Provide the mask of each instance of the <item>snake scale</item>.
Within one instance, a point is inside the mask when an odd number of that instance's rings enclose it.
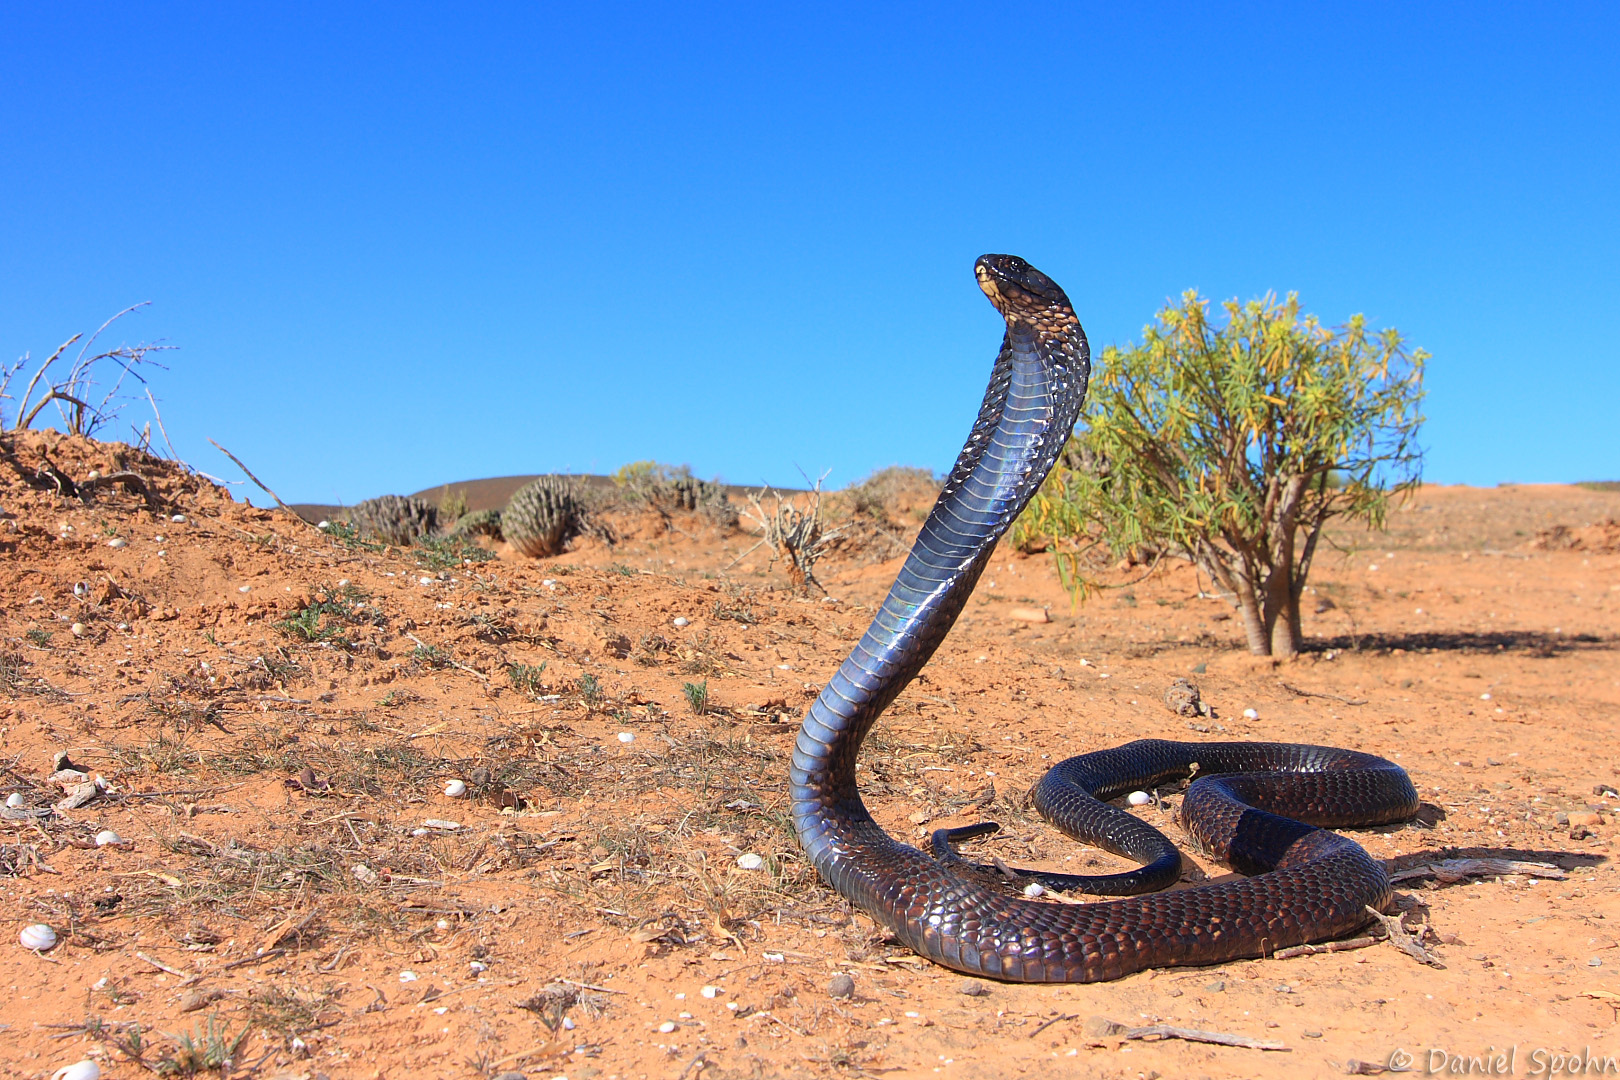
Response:
[[[980,287],[1005,319],[1006,333],[977,419],[936,503],[871,625],[808,709],[797,739],[790,776],[793,819],[800,843],[823,879],[921,955],[960,971],[1025,982],[1093,982],[1153,967],[1221,962],[1349,933],[1368,922],[1367,907],[1385,907],[1391,892],[1384,866],[1353,841],[1321,827],[1383,824],[1407,819],[1418,809],[1416,791],[1400,766],[1368,754],[1332,748],[1274,743],[1193,743],[1145,740],[1064,760],[1046,774],[1033,792],[1036,808],[1070,836],[1138,860],[1138,870],[1094,877],[1025,871],[1017,882],[957,857],[952,843],[997,829],[991,824],[939,831],[926,852],[894,840],[871,817],[856,788],[857,751],[874,722],[931,657],[958,616],[1001,537],[1048,474],[1080,413],[1090,372],[1088,343],[1068,298],[1050,278],[1013,255],[984,255],[974,265]],[[1211,855],[1250,876],[1142,895],[1179,881],[1180,853],[1162,833],[1106,800],[1195,774],[1180,810],[1186,831]],[[1020,890],[1026,883],[1127,899],[1078,904],[1029,899]]]

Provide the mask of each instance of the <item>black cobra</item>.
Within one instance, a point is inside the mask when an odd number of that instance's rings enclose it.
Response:
[[[871,626],[813,703],[798,734],[791,774],[793,814],[800,843],[824,879],[919,953],[954,969],[1016,981],[1079,982],[1107,980],[1150,967],[1219,962],[1347,933],[1367,923],[1367,908],[1387,905],[1391,890],[1383,866],[1355,842],[1317,826],[1388,824],[1416,813],[1417,796],[1403,769],[1372,755],[1321,747],[1265,743],[1187,743],[1147,740],[1069,759],[1052,768],[1035,789],[1035,805],[1066,833],[1146,864],[1128,873],[1091,877],[1025,872],[1034,884],[1106,895],[1128,895],[1165,887],[1180,878],[1181,856],[1164,835],[1106,800],[1198,773],[1182,803],[1183,824],[1203,848],[1249,877],[1106,902],[1071,905],[1025,898],[996,874],[956,858],[950,843],[996,829],[989,824],[935,833],[930,854],[893,840],[870,816],[856,788],[856,753],[873,723],[930,658],[961,611],[1000,538],[1046,477],[1079,415],[1089,376],[1089,346],[1065,293],[1045,275],[1014,256],[986,255],[974,267],[982,289],[1006,320],[1006,332],[977,421],[916,542]]]

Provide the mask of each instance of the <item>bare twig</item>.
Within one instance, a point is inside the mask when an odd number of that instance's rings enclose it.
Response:
[[[1564,870],[1551,864],[1504,859],[1481,858],[1444,860],[1414,867],[1391,874],[1389,879],[1392,884],[1409,880],[1434,877],[1446,884],[1454,883],[1468,877],[1516,874],[1563,881],[1567,876]]]
[[[1368,699],[1354,699],[1327,692],[1314,692],[1297,688],[1279,679],[1278,684],[1282,689],[1299,697],[1311,697],[1328,699],[1338,701],[1347,705],[1356,706],[1368,704]]]
[[[1161,1039],[1175,1039],[1261,1050],[1289,1052],[1287,1044],[1262,1041],[1239,1035],[1161,1024],[1156,1024],[1139,1027],[1128,1027],[1100,1016],[1089,1017],[1086,1023],[1087,1034],[1096,1037],[1115,1037],[1128,1040]]]
[[[1370,935],[1316,945],[1306,944],[1283,949],[1272,954],[1273,959],[1281,960],[1306,955],[1312,955],[1355,950],[1376,945],[1381,939]]]
[[[160,430],[168,447],[172,459],[178,464],[184,464],[179,458],[166,431],[162,418],[150,389],[148,387],[145,392],[152,409]]]
[[[195,973],[182,971],[159,961],[142,952],[136,951],[135,956],[160,970],[179,977],[188,983],[196,980],[201,977]]]
[[[1422,963],[1442,970],[1446,966],[1436,957],[1423,948],[1417,938],[1402,926],[1400,916],[1388,916],[1368,905],[1366,911],[1383,927],[1391,942],[1414,959]]]
[[[66,349],[79,340],[82,334],[75,334],[60,346],[40,367],[32,377],[18,406],[18,420],[13,427],[14,431],[24,429],[21,420],[36,385],[49,367]]]
[[[240,468],[249,479],[269,495],[276,502],[277,506],[298,517],[295,512],[249,470],[241,460],[210,437],[208,441],[214,445]]]
[[[453,667],[473,675],[487,683],[490,679],[483,673],[457,661],[445,654],[445,662]],[[425,650],[440,651],[407,631],[406,636]]]

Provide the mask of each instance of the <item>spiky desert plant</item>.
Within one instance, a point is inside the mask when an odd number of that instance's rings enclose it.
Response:
[[[648,461],[629,463],[611,477],[628,501],[642,503],[664,515],[679,510],[695,512],[717,525],[729,528],[739,523],[739,510],[731,503],[725,488],[722,484],[696,478],[687,465],[674,466]]]
[[[419,537],[434,532],[437,528],[438,510],[434,505],[418,498],[393,495],[384,496],[364,501],[347,510],[347,519],[361,535],[392,544],[408,546]]]
[[[501,511],[496,509],[485,509],[464,513],[458,517],[447,533],[451,536],[466,537],[482,535],[491,537],[498,540],[503,538]]]
[[[538,478],[514,494],[501,516],[501,528],[505,538],[518,551],[530,557],[552,556],[561,553],[564,543],[582,528],[583,505],[573,481],[568,476],[549,475]]]

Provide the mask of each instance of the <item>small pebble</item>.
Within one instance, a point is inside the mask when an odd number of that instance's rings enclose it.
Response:
[[[57,933],[47,924],[37,923],[24,926],[19,935],[19,942],[23,947],[32,951],[47,951],[55,946],[57,942]]]
[[[247,585],[243,585],[238,587],[237,591],[242,594],[250,593],[251,587]]]
[[[758,870],[763,868],[765,861],[763,857],[756,853],[744,853],[737,858],[736,862],[739,867],[746,870]]]
[[[87,479],[91,481],[100,479],[102,474],[97,470],[93,469],[88,472]]]
[[[97,846],[104,846],[121,844],[122,838],[113,830],[102,830],[96,834],[94,839]]]
[[[399,973],[399,982],[406,983],[417,981],[419,977],[415,972],[408,970],[404,970]]]
[[[1256,720],[1259,718],[1259,714],[1257,710],[1251,707],[1244,710],[1242,715],[1245,719]]]
[[[1206,989],[1215,992],[1224,992],[1226,988],[1226,984],[1225,980],[1217,980],[1207,984]]]
[[[1594,956],[1589,959],[1588,964],[1589,966],[1594,968],[1602,966],[1602,959]]]
[[[330,522],[324,519],[318,522],[316,527],[321,530],[326,530],[330,529]]]
[[[718,996],[719,988],[713,985],[704,985],[700,991],[700,995],[707,999],[713,999]]]
[[[565,1016],[562,1022],[563,1029],[571,1031],[575,1029],[576,1025],[572,1018]]]
[[[1492,694],[1488,692],[1480,694],[1480,700],[1487,701],[1492,699]]]
[[[525,1073],[515,1070],[509,1070],[496,1075],[495,1080],[529,1080]]]
[[[848,973],[837,973],[829,980],[828,989],[829,996],[835,999],[849,999],[854,993],[854,980]]]
[[[1316,1030],[1306,1030],[1301,1033],[1303,1037],[1313,1039],[1319,1039],[1323,1037],[1323,1032]]]
[[[448,797],[455,798],[459,798],[465,795],[467,790],[467,786],[465,782],[459,779],[452,779],[445,785],[444,794]]]
[[[1134,806],[1140,806],[1148,804],[1152,802],[1152,797],[1146,791],[1133,791],[1127,797],[1128,804]]]
[[[676,1024],[672,1021],[665,1021],[659,1025],[657,1030],[662,1034],[668,1034],[673,1033],[676,1029]]]
[[[418,579],[418,583],[423,586],[428,586],[435,583],[435,579],[428,576],[423,576]]]
[[[1044,895],[1045,889],[1038,883],[1031,883],[1023,889],[1023,895],[1029,898],[1036,898]]]
[[[13,792],[7,796],[6,805],[9,808],[20,808],[26,806],[26,801],[23,795],[17,792]]]
[[[690,624],[688,618],[684,617],[676,617],[673,621],[673,625],[677,628],[684,628]]]
[[[171,523],[177,523],[182,524],[187,522],[187,517],[183,514],[176,514],[170,517]],[[323,521],[318,527],[324,528],[328,527],[328,523]]]
[[[70,632],[76,637],[81,637],[88,631],[84,624],[76,622],[70,626]]]
[[[962,979],[958,985],[958,993],[965,996],[976,997],[988,996],[990,989],[982,982],[971,979]]]
[[[100,1066],[94,1061],[86,1059],[56,1070],[51,1076],[51,1080],[99,1080],[101,1073]]]
[[[469,970],[471,974],[476,975],[480,974],[488,970],[488,965],[476,960],[469,963]]]
[[[456,831],[461,827],[459,823],[440,819],[426,819],[421,823],[425,828],[443,831]]]
[[[635,735],[630,732],[620,732],[617,736],[619,743],[628,744],[635,742]]]
[[[114,537],[108,541],[107,546],[114,549],[120,549],[127,546],[127,540],[121,537]]]

